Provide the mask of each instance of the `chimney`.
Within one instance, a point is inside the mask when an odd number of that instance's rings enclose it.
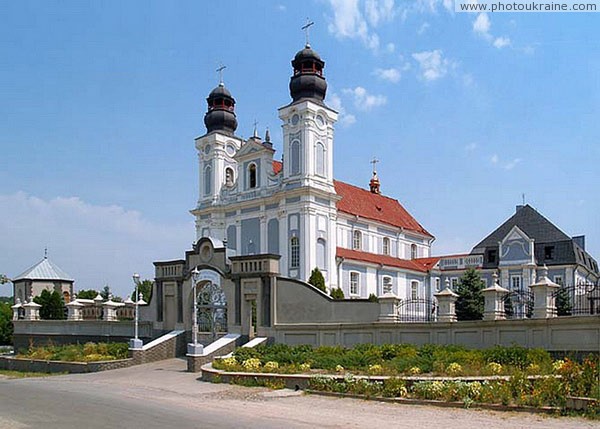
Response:
[[[572,239],[581,249],[585,251],[585,235],[579,235],[581,236],[576,236],[572,237]]]

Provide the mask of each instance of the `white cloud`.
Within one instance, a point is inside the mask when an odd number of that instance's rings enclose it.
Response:
[[[386,46],[386,51],[389,53],[393,53],[395,50],[395,44],[390,42]]]
[[[358,0],[328,0],[333,10],[333,17],[328,26],[329,32],[339,39],[356,39],[361,41],[364,45],[370,49],[375,50],[379,49],[379,36],[375,33],[371,32],[365,18],[359,8],[359,4]]]
[[[511,170],[522,161],[521,160],[520,158],[516,158],[511,161],[505,164],[503,167],[505,170]]]
[[[386,104],[388,99],[382,95],[377,95],[369,94],[367,90],[360,86],[358,86],[352,89],[344,89],[342,93],[352,96],[354,100],[354,104],[356,108],[360,110],[367,111],[372,109]]]
[[[465,146],[465,150],[468,152],[472,152],[479,146],[475,143],[473,142]]]
[[[395,4],[394,0],[366,0],[365,5],[365,15],[370,25],[374,27],[378,26],[380,22],[384,22],[393,20],[395,13]]]
[[[282,12],[286,11],[287,10],[286,6],[282,4],[278,4],[277,7],[278,10]]]
[[[491,27],[491,23],[487,13],[478,13],[477,17],[473,23],[473,31],[477,34],[485,38],[491,38],[491,35],[489,33]]]
[[[445,76],[449,67],[453,65],[448,59],[443,58],[443,51],[438,49],[438,50],[418,52],[412,54],[413,59],[419,64],[421,72],[421,78],[429,81],[433,81],[441,78]]]
[[[415,4],[416,8],[421,11],[436,13],[439,5],[443,6],[447,11],[452,12],[454,7],[453,0],[417,0]]]
[[[419,28],[417,31],[417,34],[420,35],[424,34],[430,26],[431,25],[427,22],[424,22]]]
[[[509,38],[505,37],[499,37],[495,39],[493,43],[494,47],[500,49],[507,46],[510,46],[511,42]]]
[[[492,155],[491,160],[490,158],[491,163],[496,164],[499,162],[499,158],[497,154],[493,154],[495,155]]]
[[[394,68],[384,69],[378,68],[372,73],[379,78],[393,83],[398,83],[401,78],[401,73],[399,69]]]
[[[116,294],[122,296],[131,292],[131,273],[138,272],[145,278],[154,278],[152,262],[156,260],[178,258],[189,248],[195,236],[192,221],[180,224],[160,224],[148,220],[139,212],[114,205],[104,206],[90,204],[76,197],[60,197],[44,199],[20,192],[9,195],[0,195],[0,237],[0,254],[5,255],[2,268],[9,277],[14,276],[40,260],[45,246],[49,247],[49,258],[76,279],[77,289],[99,288],[108,283]]]
[[[328,103],[330,107],[331,107],[339,113],[338,122],[341,126],[346,127],[350,126],[356,122],[356,118],[353,114],[349,114],[346,110],[342,103],[341,98],[337,94],[332,92],[328,96]]]

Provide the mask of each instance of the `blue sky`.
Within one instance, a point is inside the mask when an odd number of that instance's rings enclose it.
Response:
[[[107,283],[121,296],[129,290],[133,271],[151,279],[154,260],[181,258],[194,239],[193,218],[188,212],[197,200],[197,167],[193,138],[204,133],[205,97],[219,81],[215,70],[220,62],[227,64],[224,81],[237,100],[238,134],[249,138],[256,119],[261,134],[268,125],[280,157],[281,130],[276,108],[289,103],[290,59],[305,44],[301,28],[307,16],[312,19],[311,44],[323,57],[329,86],[327,102],[342,113],[335,135],[335,177],[366,188],[370,177],[370,159],[376,155],[383,193],[397,198],[436,238],[433,254],[467,251],[511,214],[522,197],[570,235],[587,234],[587,249],[597,258],[600,254],[600,204],[598,193],[600,150],[600,47],[599,14],[458,14],[450,1],[335,1],[315,0],[303,2],[206,2],[28,1],[0,3],[0,177],[0,271],[13,277],[40,259],[46,245],[51,259],[77,279],[78,288],[99,288]],[[0,294],[11,294],[6,285]]]

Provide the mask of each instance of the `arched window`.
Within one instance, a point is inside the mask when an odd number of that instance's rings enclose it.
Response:
[[[315,161],[316,167],[316,174],[320,176],[325,176],[326,174],[325,161],[325,149],[324,145],[320,142],[319,141],[316,145],[315,155],[316,159]]]
[[[326,243],[325,239],[321,238],[320,237],[317,241],[316,251],[317,261],[317,267],[321,270],[325,270],[327,269],[326,258]]]
[[[257,184],[257,171],[256,164],[252,163],[248,168],[248,184],[249,188],[256,188]]]
[[[232,186],[234,182],[234,172],[232,168],[231,167],[227,167],[225,170],[225,184],[228,186]]]
[[[212,192],[212,170],[211,166],[207,166],[204,171],[204,194],[209,196]]]
[[[353,233],[353,239],[352,248],[355,250],[362,250],[362,235],[360,231],[356,230]]]
[[[417,246],[416,244],[412,244],[411,247],[411,259],[416,259],[418,256],[418,251]]]
[[[290,268],[299,268],[300,264],[300,246],[298,237],[292,237],[290,241]]]
[[[300,142],[298,141],[293,141],[290,148],[291,156],[291,175],[295,175],[300,173]]]
[[[386,255],[390,255],[390,240],[388,237],[384,237],[383,240],[383,254]]]

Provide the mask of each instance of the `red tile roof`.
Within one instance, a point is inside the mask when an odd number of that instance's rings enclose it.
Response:
[[[411,260],[401,259],[386,255],[382,255],[349,249],[337,247],[336,255],[345,259],[371,263],[400,268],[421,272],[427,272],[427,268],[422,264],[418,263],[417,260]]]
[[[342,197],[337,206],[339,211],[358,216],[367,219],[375,220],[383,223],[433,237],[430,233],[415,220],[397,200],[378,194],[373,193],[365,189],[339,181],[334,181],[336,193]]]
[[[334,180],[335,191],[342,199],[336,204],[339,211],[358,216],[366,219],[375,220],[386,224],[433,237],[428,231],[415,220],[397,200],[378,194],[373,193],[365,189],[339,181]],[[273,161],[273,171],[276,175],[282,171],[283,165],[281,161]]]
[[[430,270],[431,269],[438,263],[441,258],[441,257],[437,256],[439,257],[434,257],[420,258],[414,259],[414,263],[415,262],[422,265],[426,270]]]

